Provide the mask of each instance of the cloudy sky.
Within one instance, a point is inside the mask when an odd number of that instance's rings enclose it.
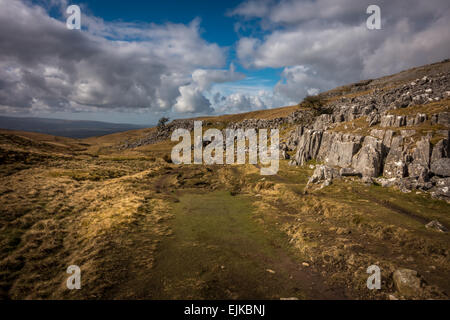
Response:
[[[297,103],[307,95],[330,89],[342,84],[389,74],[411,67],[450,58],[450,0],[398,0],[394,1],[354,0],[219,1],[203,0],[167,1],[109,0],[76,1],[58,0],[0,0],[0,115],[31,116],[96,120],[145,124],[155,123],[162,115],[177,118],[208,114],[222,114],[277,107]],[[81,30],[70,30],[66,27],[67,7],[75,3],[81,7]],[[367,8],[371,3],[381,7],[381,30],[370,30],[366,28]]]

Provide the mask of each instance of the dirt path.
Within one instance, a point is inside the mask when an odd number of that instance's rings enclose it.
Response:
[[[226,191],[217,191],[206,194],[185,194],[180,196],[180,202],[175,204],[175,217],[172,221],[173,235],[160,244],[155,264],[147,280],[141,283],[144,289],[142,293],[145,298],[154,299],[277,299],[284,297],[296,297],[300,299],[332,299],[345,298],[342,293],[328,290],[323,284],[322,279],[301,265],[301,261],[292,254],[283,234],[267,224],[263,225],[254,220],[250,197],[244,196],[232,196]]]

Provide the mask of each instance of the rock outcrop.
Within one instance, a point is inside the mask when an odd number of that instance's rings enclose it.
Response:
[[[328,168],[318,167],[310,180],[311,184],[321,177],[325,180],[330,179],[321,173],[334,168],[339,172],[338,176],[359,176],[368,181],[373,178],[384,186],[396,186],[405,193],[417,189],[430,192],[433,196],[450,201],[450,185],[447,177],[450,177],[450,133],[449,126],[450,112],[439,112],[429,115],[425,106],[430,103],[449,98],[448,74],[440,74],[433,76],[427,76],[391,90],[383,91],[374,88],[373,93],[349,99],[337,99],[330,104],[332,112],[318,116],[311,124],[296,129],[289,139],[289,144],[296,147],[296,152],[290,163],[303,166],[308,160],[316,160]],[[424,104],[420,112],[402,114],[394,110]],[[353,120],[366,117],[366,127],[355,127]],[[358,134],[358,130],[363,131],[374,126],[368,133]],[[433,145],[437,137],[441,138]],[[436,127],[429,130],[430,125]],[[425,130],[417,130],[424,126]]]

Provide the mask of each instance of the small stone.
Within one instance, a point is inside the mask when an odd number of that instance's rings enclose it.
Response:
[[[342,235],[349,234],[352,232],[350,230],[343,228],[339,227],[336,231],[337,236],[338,235]]]
[[[425,227],[428,229],[433,229],[442,232],[448,232],[448,229],[438,221],[436,220],[434,220],[425,225]]]
[[[393,275],[393,279],[395,286],[399,293],[407,298],[410,298],[420,296],[422,292],[421,281],[420,277],[418,275],[417,271],[409,269],[397,269]]]
[[[266,269],[266,271],[272,274],[275,274],[275,271],[271,269]]]
[[[389,295],[388,298],[389,296],[389,300],[400,300],[398,298],[393,295]]]
[[[310,266],[307,262],[303,262],[302,265],[305,267],[309,267]]]

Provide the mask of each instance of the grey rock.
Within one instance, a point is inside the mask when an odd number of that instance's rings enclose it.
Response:
[[[431,163],[431,172],[435,174],[436,175],[444,177],[450,177],[450,158],[441,158]]]
[[[317,183],[321,181],[327,180],[331,180],[330,181],[334,178],[339,177],[339,172],[336,168],[324,165],[320,165],[316,166],[315,170],[312,175],[309,179],[307,185],[309,185],[313,183]]]
[[[436,230],[440,232],[448,232],[448,229],[438,221],[436,220],[434,220],[425,225],[425,227],[428,229],[432,229]]]
[[[448,127],[450,126],[450,112],[441,112],[443,113],[439,113],[437,123],[438,124]]]
[[[431,144],[428,138],[422,138],[422,139],[418,141],[412,155],[415,162],[424,166],[428,169],[430,164],[431,150]]]
[[[399,127],[406,126],[406,116],[402,115],[397,115],[399,116],[393,115],[385,115],[381,117],[381,121],[380,126],[383,127]]]
[[[410,137],[416,134],[416,130],[406,129],[408,130],[401,130],[400,132],[401,136],[405,138]]]
[[[372,185],[374,183],[373,178],[369,177],[365,176],[367,177],[362,177],[361,181],[366,184],[368,185]]]
[[[394,284],[398,292],[403,296],[407,298],[420,297],[423,291],[422,284],[422,280],[418,274],[417,271],[409,269],[397,269],[393,274],[393,278]]]
[[[395,178],[385,179],[387,178],[377,178],[376,181],[383,187],[391,187],[397,184],[397,179]]]
[[[358,153],[353,157],[352,162],[352,167],[363,176],[372,177],[378,177],[381,171],[384,149],[383,145],[381,141],[375,138],[370,136],[366,136],[364,140],[363,145]]]
[[[403,150],[403,139],[401,136],[397,136],[392,139],[392,141],[389,152],[386,158],[383,171],[383,175],[388,178],[402,178],[406,176],[407,172],[406,154]]]
[[[434,162],[442,158],[448,158],[450,155],[450,145],[449,140],[445,139],[442,139],[435,145],[432,151],[431,160],[431,162]]]
[[[345,168],[341,168],[339,172],[339,175],[344,177],[353,176],[361,176],[361,174],[354,169],[349,167]]]
[[[308,160],[315,159],[318,153],[320,147],[323,131],[319,131],[307,129],[300,138],[298,143],[297,150],[296,154],[294,158],[299,165],[304,165]]]

